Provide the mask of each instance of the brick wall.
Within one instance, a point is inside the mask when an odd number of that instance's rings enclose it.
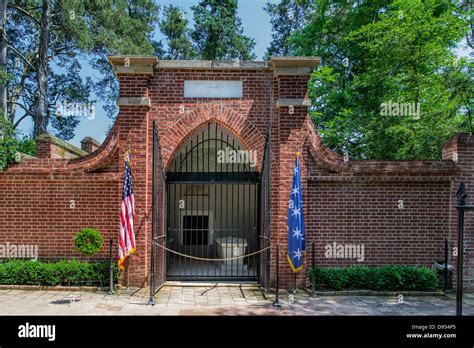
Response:
[[[43,260],[58,260],[64,258],[80,258],[79,254],[74,250],[73,237],[81,228],[90,227],[99,229],[107,242],[97,258],[102,259],[108,258],[108,238],[115,238],[119,222],[117,213],[119,208],[121,183],[117,171],[117,143],[110,134],[98,153],[74,159],[40,158],[29,158],[16,165],[11,166],[5,171],[0,173],[0,243],[33,244],[38,245],[39,258]],[[115,133],[115,129],[110,133]]]
[[[308,241],[314,241],[317,265],[353,265],[360,264],[371,265],[397,263],[431,266],[435,260],[443,260],[443,241],[448,235],[450,223],[448,216],[450,199],[450,181],[402,181],[380,180],[376,178],[365,177],[360,180],[341,181],[311,181],[308,186],[307,197],[307,213]],[[355,259],[326,258],[326,246],[334,244],[356,244],[364,246],[364,259],[361,263]],[[403,203],[403,209],[399,209],[401,199]]]
[[[0,243],[34,244],[39,246],[39,259],[57,259],[81,256],[74,249],[72,241],[73,236],[81,229],[87,227],[98,228],[106,239],[116,234],[118,221],[117,216],[117,200],[119,196],[119,188],[117,179],[103,174],[93,174],[85,176],[79,176],[59,174],[18,173],[10,175],[0,175],[0,186],[2,190],[0,197]],[[105,249],[98,255],[99,259],[108,257],[108,242]]]

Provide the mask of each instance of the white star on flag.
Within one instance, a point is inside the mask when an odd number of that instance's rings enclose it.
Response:
[[[294,258],[298,259],[298,260],[302,258],[302,252],[299,248],[295,251],[293,251],[294,255]]]
[[[294,186],[296,187],[292,188],[291,196],[292,195],[298,195],[299,193],[299,187]]]
[[[301,229],[300,230],[297,226],[296,229],[292,230],[293,234],[293,237],[296,237],[298,239],[302,237],[303,235]]]
[[[292,216],[294,216],[298,217],[299,214],[300,216],[300,209],[298,208],[296,208],[292,210]]]

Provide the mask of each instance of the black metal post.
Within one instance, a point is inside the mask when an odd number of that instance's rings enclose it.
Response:
[[[113,239],[111,236],[110,240],[109,251],[109,287],[108,294],[110,295],[114,293],[113,276]]]
[[[293,293],[296,294],[297,288],[297,273],[294,273],[294,288]]]
[[[314,239],[311,244],[312,254],[312,266],[311,270],[312,292],[312,296],[314,296],[316,291],[316,286],[315,271],[315,244]]]
[[[457,247],[458,251],[457,268],[457,284],[456,307],[456,316],[462,316],[462,300],[463,270],[463,243],[464,221],[464,210],[459,208],[458,213],[458,240]]]
[[[466,205],[466,200],[467,196],[464,182],[461,182],[458,190],[456,194],[457,198],[457,202],[456,207],[458,210],[458,230],[457,249],[458,253],[457,264],[457,271],[456,269],[457,277],[456,302],[456,316],[462,316],[462,297],[463,275],[463,248],[464,218],[464,210],[470,210],[474,207]]]
[[[272,305],[273,305],[273,307],[279,308],[282,306],[280,302],[279,301],[279,246],[277,242],[276,247],[276,292],[275,299]]]
[[[449,277],[448,268],[448,247],[449,243],[447,239],[445,239],[444,248],[444,287],[443,292],[445,292],[445,294],[448,290]]]

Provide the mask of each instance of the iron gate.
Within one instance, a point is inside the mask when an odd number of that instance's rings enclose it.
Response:
[[[258,255],[244,256],[256,252],[260,246],[258,238],[259,180],[256,164],[257,154],[248,150],[226,130],[215,123],[209,123],[196,131],[178,151],[171,163],[167,174],[167,249],[167,280],[258,280],[260,266]]]
[[[268,127],[266,134],[266,139],[262,164],[260,184],[261,184],[260,191],[260,236],[259,240],[260,244],[260,249],[269,248],[270,244],[270,223],[271,219],[270,212],[270,187],[271,178],[270,174],[271,164],[270,156],[271,150],[271,131]],[[260,280],[262,287],[268,291],[270,286],[270,262],[271,250],[268,249],[262,253],[260,274],[261,274]]]
[[[154,295],[160,288],[165,281],[166,262],[166,252],[162,247],[166,241],[166,190],[166,178],[161,153],[159,133],[155,121],[153,122],[152,177],[152,227],[150,273],[150,303],[154,303]]]

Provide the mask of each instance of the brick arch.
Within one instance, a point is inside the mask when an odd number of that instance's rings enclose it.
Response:
[[[231,133],[247,150],[256,150],[258,155],[258,162],[257,167],[259,171],[261,168],[265,142],[265,137],[248,118],[242,115],[228,107],[219,104],[213,105],[200,106],[181,117],[168,128],[161,138],[164,167],[167,169],[175,155],[183,144],[199,129],[209,123],[217,123]]]

